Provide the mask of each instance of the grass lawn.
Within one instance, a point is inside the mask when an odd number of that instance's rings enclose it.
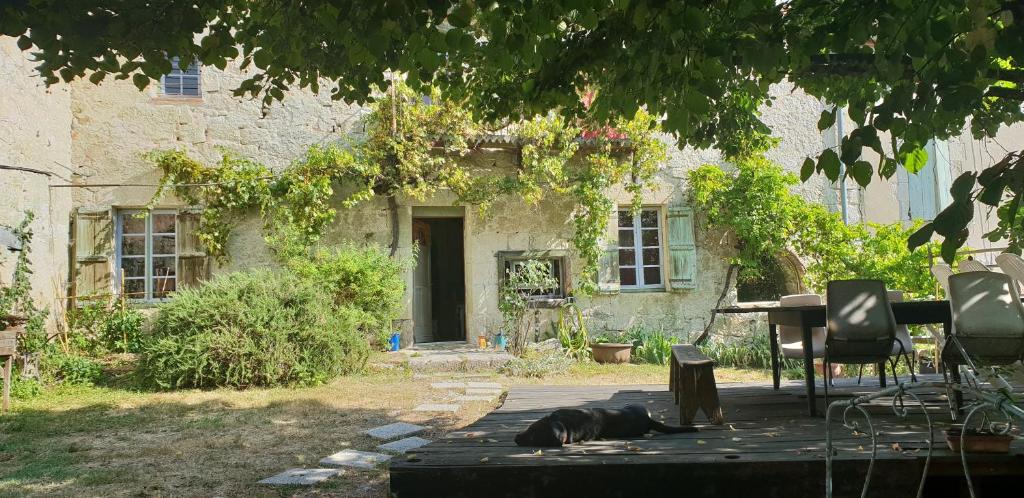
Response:
[[[431,398],[430,382],[442,379],[417,376],[402,368],[373,370],[314,388],[147,392],[111,387],[58,388],[28,401],[14,401],[13,413],[0,417],[0,496],[290,496],[297,492],[310,496],[387,496],[387,470],[353,471],[312,488],[273,488],[254,484],[259,480],[292,467],[315,467],[320,458],[346,448],[372,451],[377,442],[360,431],[397,420],[430,425],[432,429],[424,437],[429,439],[469,424],[497,406],[501,401],[468,403],[455,415],[438,417],[411,412],[412,407]],[[645,365],[613,365],[580,364],[564,375],[540,379],[526,379],[492,375],[492,379],[507,387],[522,384],[665,384],[668,367]],[[719,382],[767,380],[767,372],[720,368],[715,370]]]

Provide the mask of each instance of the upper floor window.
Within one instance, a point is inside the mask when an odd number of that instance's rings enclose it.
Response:
[[[664,289],[662,261],[662,227],[658,209],[644,209],[634,215],[630,209],[623,209],[618,211],[619,274],[621,289]]]
[[[201,97],[200,75],[201,76],[200,66],[196,60],[183,69],[178,56],[171,59],[172,67],[171,72],[163,76],[162,81],[163,94],[169,96]]]
[[[137,210],[125,210],[117,212],[115,233],[116,241],[116,272],[118,289],[129,299],[148,301],[166,299],[176,288],[177,280],[176,269],[177,265],[176,216],[175,211],[154,210],[149,212]]]

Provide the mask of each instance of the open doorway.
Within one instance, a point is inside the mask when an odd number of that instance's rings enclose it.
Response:
[[[466,340],[465,327],[465,299],[463,218],[413,218],[413,238],[419,248],[414,275],[413,309],[414,335],[416,343]]]

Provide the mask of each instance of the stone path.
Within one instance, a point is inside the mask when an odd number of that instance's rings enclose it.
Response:
[[[384,441],[395,440],[377,445],[375,449],[392,454],[371,452],[348,449],[335,453],[320,460],[321,465],[333,467],[347,467],[367,470],[374,469],[391,459],[393,454],[403,454],[429,444],[431,440],[415,436],[430,428],[400,421],[362,431],[373,438]],[[473,378],[486,378],[478,375],[451,373],[445,376],[431,374],[439,379],[431,384],[431,388],[444,392],[456,403],[444,402],[426,402],[415,407],[412,411],[432,413],[454,413],[459,410],[461,402],[486,402],[495,400],[503,391],[502,385],[494,382],[472,381]],[[341,474],[345,470],[334,468],[293,468],[271,477],[259,481],[260,484],[277,485],[312,485]],[[453,389],[462,391],[449,391]]]
[[[343,450],[320,460],[320,465],[353,467],[364,469],[373,469],[379,464],[390,460],[391,456],[385,454],[352,450]]]
[[[258,482],[259,484],[276,485],[311,485],[343,473],[343,470],[337,469],[332,469],[314,468],[310,469],[298,468],[293,468]]]
[[[419,437],[410,437],[376,446],[378,450],[394,453],[403,454],[410,450],[418,448],[430,443],[432,441]]]

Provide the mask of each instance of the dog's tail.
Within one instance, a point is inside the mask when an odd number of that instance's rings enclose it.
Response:
[[[691,425],[683,426],[671,426],[651,419],[651,429],[663,433],[671,434],[674,433],[681,433],[698,432],[697,428]]]

